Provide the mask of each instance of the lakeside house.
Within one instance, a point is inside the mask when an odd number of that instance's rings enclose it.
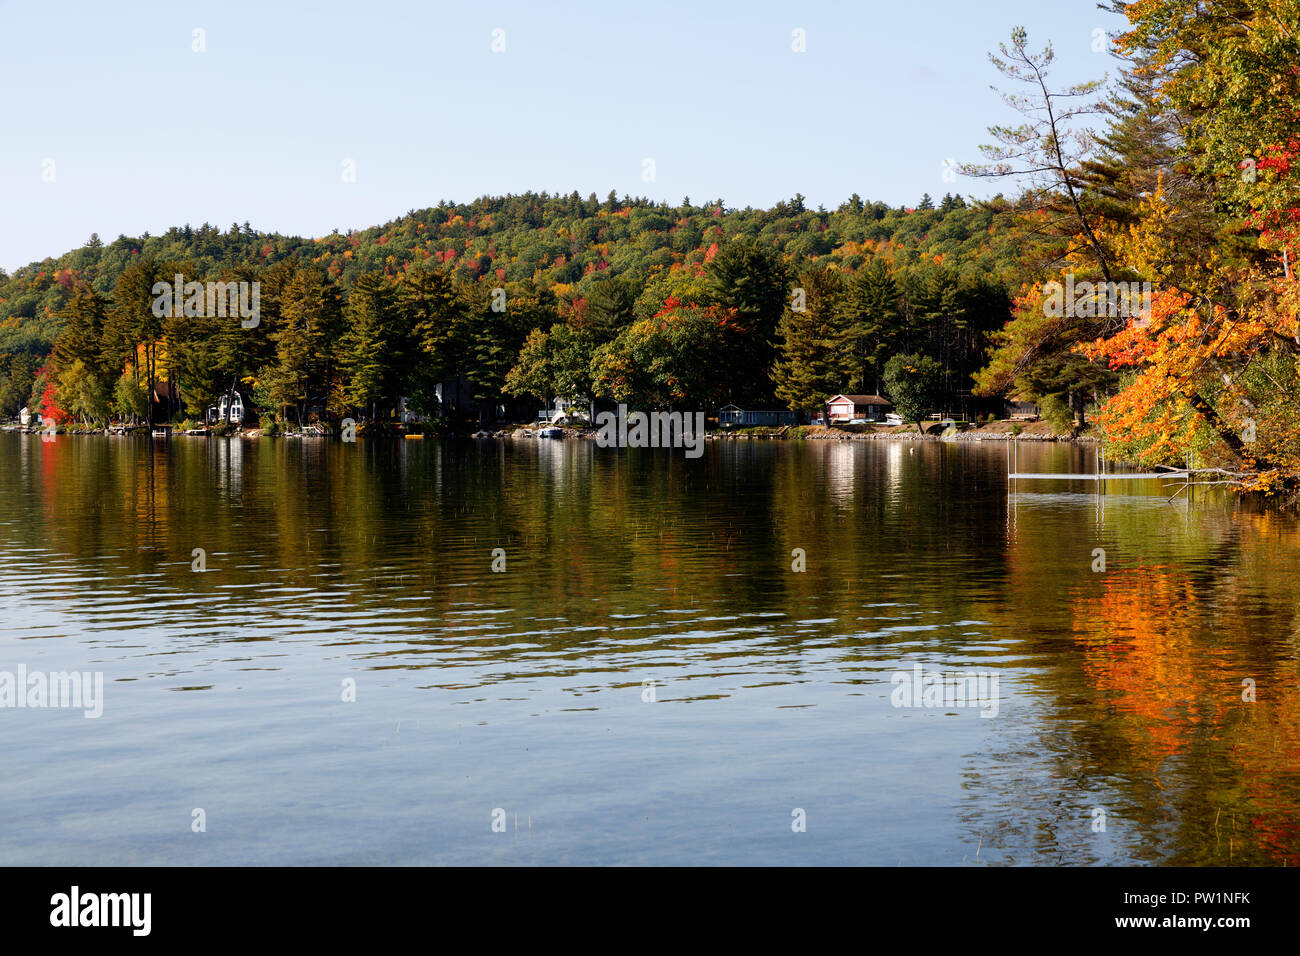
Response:
[[[734,404],[728,404],[718,410],[718,426],[727,427],[756,426],[781,426],[798,424],[798,413],[794,411],[778,410],[757,410],[743,409]]]
[[[863,420],[874,422],[883,421],[885,416],[893,407],[890,401],[878,395],[851,395],[839,394],[826,401],[826,417],[829,423]]]
[[[206,415],[206,419],[209,424],[226,422],[236,425],[241,425],[245,420],[247,413],[247,407],[242,396],[238,390],[234,390],[221,396],[217,405],[208,407]]]
[[[29,425],[31,417],[29,407],[25,406],[19,410],[19,424],[25,427]]]

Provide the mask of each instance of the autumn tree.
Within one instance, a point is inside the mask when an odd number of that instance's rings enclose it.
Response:
[[[58,382],[59,404],[71,414],[79,417],[84,424],[98,423],[104,420],[109,410],[109,399],[107,389],[101,377],[82,358],[77,358],[60,372]]]
[[[1300,471],[1300,436],[1293,409],[1300,382],[1300,294],[1290,266],[1289,248],[1300,221],[1300,191],[1291,170],[1294,130],[1300,111],[1300,87],[1293,64],[1300,61],[1300,4],[1293,0],[1244,0],[1238,3],[1198,3],[1172,0],[1160,5],[1138,4],[1125,8],[1132,25],[1120,42],[1145,60],[1164,97],[1185,116],[1182,150],[1221,219],[1221,234],[1238,237],[1216,243],[1211,255],[1183,240],[1187,210],[1160,188],[1143,200],[1139,220],[1118,234],[1120,254],[1128,264],[1154,277],[1159,287],[1149,315],[1079,348],[1084,355],[1105,360],[1128,375],[1125,387],[1106,404],[1100,416],[1112,441],[1146,461],[1168,460],[1193,447],[1248,487],[1266,489],[1293,482]],[[1233,255],[1241,240],[1255,243],[1256,255]]]
[[[672,409],[703,410],[724,402],[729,396],[727,380],[720,373],[731,357],[729,337],[736,334],[734,313],[715,305],[705,307],[669,300],[657,315],[634,323],[622,331],[613,341],[596,349],[592,362],[592,374],[597,394],[634,405],[643,410]]]

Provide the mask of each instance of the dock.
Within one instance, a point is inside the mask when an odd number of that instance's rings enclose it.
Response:
[[[1185,486],[1191,482],[1192,467],[1184,469],[1171,468],[1164,471],[1133,472],[1107,471],[1104,451],[1099,447],[1096,451],[1096,469],[1091,473],[1046,473],[1018,471],[1018,442],[1013,438],[1007,449],[1007,478],[1009,486],[1018,481],[1027,480],[1090,481],[1099,483],[1099,490],[1104,489],[1105,482],[1112,481],[1168,479],[1183,481]]]
[[[1123,480],[1174,479],[1187,480],[1189,473],[1185,471],[1166,471],[1162,472],[1137,472],[1133,473],[1121,472],[1091,473],[1026,473],[1010,472],[1007,477],[1014,480],[1033,480],[1108,481]]]

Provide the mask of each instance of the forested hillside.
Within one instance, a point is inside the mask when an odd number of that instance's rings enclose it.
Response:
[[[508,394],[537,398],[602,395],[656,407],[743,402],[810,408],[837,390],[877,391],[884,360],[899,352],[927,354],[943,366],[943,400],[955,402],[983,361],[987,334],[1008,318],[1008,285],[1017,277],[1017,244],[997,225],[1011,210],[1005,201],[974,207],[951,195],[906,209],[851,198],[834,211],[807,209],[799,195],[770,209],[725,209],[723,203],[666,205],[639,198],[541,194],[487,198],[415,211],[381,227],[311,239],[256,233],[249,225],[177,227],[162,235],[89,242],[79,250],[27,267],[0,281],[0,413],[12,414],[25,403],[86,421],[145,412],[150,381],[174,383],[189,415],[198,414],[234,382],[251,391],[259,405],[291,421],[322,406],[328,415],[385,416],[403,394],[424,412],[438,412],[431,386],[450,377],[465,376],[475,403],[493,408]],[[189,280],[258,280],[261,291],[261,321],[250,330],[227,318],[153,316],[151,287],[178,274]]]

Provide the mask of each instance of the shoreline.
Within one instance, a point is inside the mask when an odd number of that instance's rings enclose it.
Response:
[[[823,426],[792,426],[708,431],[704,437],[706,441],[884,441],[907,442],[991,442],[1020,441],[1083,444],[1098,444],[1102,440],[1094,434],[1057,434],[1044,422],[1027,422],[1017,434],[1014,429],[1019,423],[1001,421],[962,429],[945,435],[937,422],[928,424],[918,433],[915,424],[900,426],[853,426],[828,429]],[[596,428],[568,426],[540,426],[517,424],[506,428],[461,434],[456,432],[442,434],[432,433],[383,431],[361,435],[368,438],[413,439],[513,439],[542,440],[537,433],[543,428],[559,428],[564,434],[548,440],[576,438],[594,441],[600,430]],[[179,437],[260,439],[265,438],[336,438],[333,434],[310,432],[283,432],[266,436],[260,428],[242,429],[218,436],[207,428],[180,432],[167,427],[167,439]],[[62,436],[154,437],[149,425],[125,429],[60,427],[56,434]],[[0,431],[39,435],[42,429],[34,426],[0,425]]]
[[[784,426],[780,427],[762,426],[738,429],[714,429],[705,434],[705,441],[866,441],[945,442],[1021,441],[1087,444],[1099,444],[1102,440],[1098,435],[1087,432],[1078,435],[1057,433],[1045,421],[1019,422],[1001,420],[994,422],[968,426],[949,433],[937,422],[922,423],[922,431],[918,432],[915,423],[899,426],[876,425],[840,426],[829,429],[819,425]],[[559,427],[563,432],[562,438],[595,438],[600,429],[574,426],[519,425],[493,432],[491,437],[523,437],[536,441],[540,428]]]

